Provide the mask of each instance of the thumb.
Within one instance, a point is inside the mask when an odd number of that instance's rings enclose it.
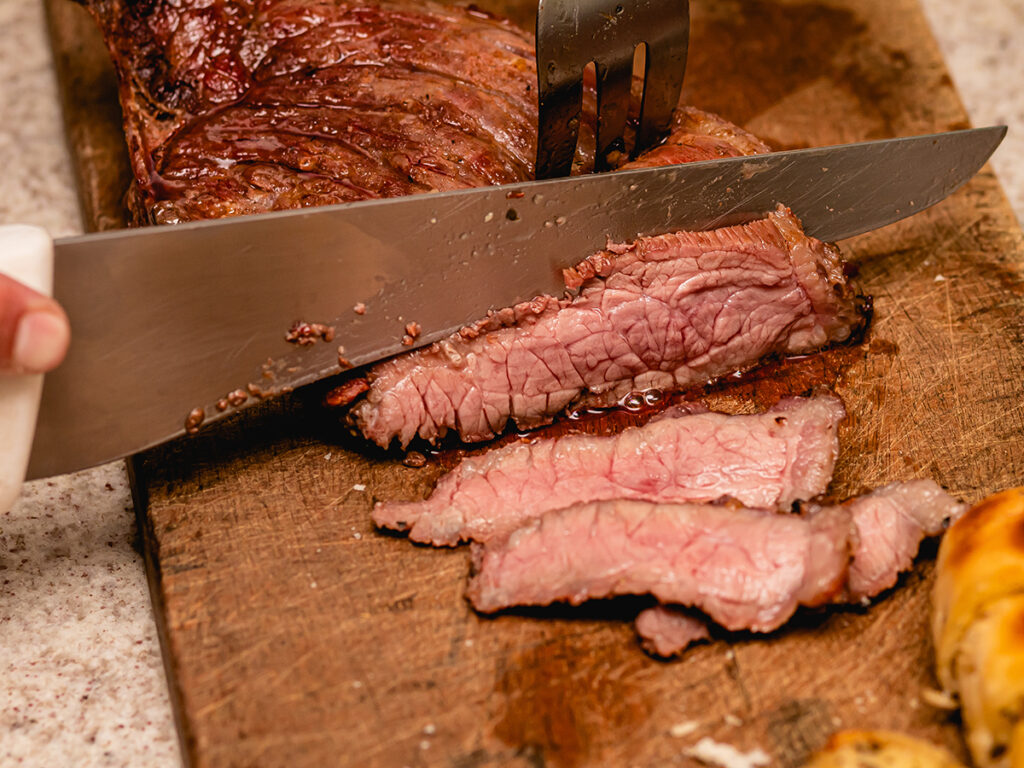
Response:
[[[70,339],[70,327],[65,313],[57,302],[4,275],[0,275],[0,373],[42,373],[54,368],[64,359]]]

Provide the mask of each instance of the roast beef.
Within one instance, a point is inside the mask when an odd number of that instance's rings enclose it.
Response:
[[[408,530],[411,540],[449,546],[468,539],[483,542],[507,536],[525,521],[550,510],[580,502],[619,498],[666,502],[711,501],[728,495],[751,507],[788,509],[794,501],[812,498],[824,492],[830,480],[838,451],[838,424],[846,413],[836,396],[786,399],[764,414],[730,416],[711,412],[695,413],[670,411],[642,427],[634,427],[612,436],[581,434],[512,444],[466,459],[442,479],[426,501],[381,503],[372,514],[378,526]]]
[[[344,1],[308,0],[184,3],[173,0],[82,0],[100,25],[116,69],[134,179],[129,201],[136,223],[169,223],[532,179],[537,118],[533,35],[475,8],[450,7],[425,0]],[[645,163],[677,162],[767,151],[767,146],[746,132],[698,110],[680,109],[673,123],[673,137]]]
[[[510,420],[523,430],[549,423],[555,414],[580,401],[612,403],[633,390],[687,388],[754,365],[768,356],[806,353],[852,338],[865,320],[865,304],[847,285],[837,250],[805,235],[793,215],[782,207],[765,219],[719,230],[641,238],[631,245],[612,247],[585,260],[568,278],[583,287],[577,297],[558,300],[547,297],[500,312],[447,340],[379,364],[370,371],[369,392],[350,412],[361,433],[383,447],[395,441],[405,447],[416,437],[433,442],[453,429],[464,441],[486,441],[502,431]]]
[[[653,594],[659,601],[698,608],[727,630],[771,631],[786,621],[799,605],[811,606],[833,601],[865,598],[893,584],[899,572],[908,567],[924,534],[937,531],[964,508],[929,480],[887,487],[866,497],[837,506],[815,507],[802,516],[708,504],[678,505],[619,500],[587,503],[548,513],[529,522],[506,539],[475,548],[475,573],[467,593],[474,607],[485,613],[516,605],[545,605],[559,600],[577,604],[589,599],[624,594]]]
[[[537,131],[533,37],[480,11],[421,1],[344,2],[309,0],[183,3],[172,0],[87,0],[86,4],[101,27],[119,76],[121,102],[134,175],[131,202],[136,221],[167,223],[531,179]]]

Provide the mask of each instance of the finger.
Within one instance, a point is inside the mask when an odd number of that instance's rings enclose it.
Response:
[[[41,373],[51,370],[64,359],[70,339],[70,328],[66,315],[57,302],[5,276],[0,274],[0,372],[29,373]]]

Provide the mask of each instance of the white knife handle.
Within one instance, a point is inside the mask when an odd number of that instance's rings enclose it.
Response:
[[[22,375],[0,375],[0,513],[7,512],[18,496],[26,472],[39,406],[43,381],[42,374]],[[53,242],[45,230],[37,227],[21,225],[0,226],[0,273],[12,278],[43,294],[51,295],[53,278]]]

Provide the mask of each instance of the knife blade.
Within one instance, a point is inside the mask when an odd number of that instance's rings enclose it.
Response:
[[[1000,143],[1007,129],[1001,126],[620,172],[72,237],[55,242],[54,293],[71,319],[74,341],[65,363],[46,377],[27,478],[60,474],[113,460],[185,434],[187,419],[209,422],[259,401],[261,393],[286,391],[341,372],[338,351],[356,367],[438,340],[493,310],[545,293],[562,294],[561,270],[603,248],[608,239],[621,241],[670,231],[708,229],[761,216],[782,202],[790,207],[813,236],[832,242],[888,224],[937,203],[972,177]],[[297,320],[332,327],[333,340],[299,347],[284,338]],[[420,330],[412,346],[402,342],[413,322]],[[220,410],[229,394],[240,390],[229,409]]]

